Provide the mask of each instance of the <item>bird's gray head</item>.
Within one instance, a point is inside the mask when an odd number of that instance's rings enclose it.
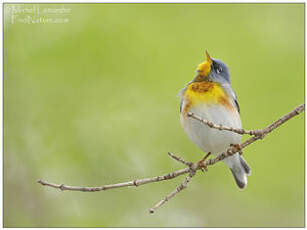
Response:
[[[216,59],[212,59],[212,64],[211,71],[208,77],[210,79],[215,82],[223,83],[227,82],[230,83],[230,78],[229,69],[227,65],[221,61]]]
[[[200,64],[197,69],[197,74],[193,81],[209,81],[221,83],[221,84],[228,83],[230,84],[230,78],[229,69],[227,65],[223,62],[219,60],[211,58],[206,50],[206,61]]]

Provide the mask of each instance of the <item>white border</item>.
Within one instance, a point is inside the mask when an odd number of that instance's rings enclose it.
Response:
[[[19,0],[1,0],[0,8],[1,38],[1,52],[2,50],[1,59],[1,70],[2,77],[0,82],[1,92],[0,97],[1,113],[0,117],[1,121],[0,123],[0,127],[2,131],[0,135],[0,143],[2,155],[0,158],[0,163],[1,167],[0,174],[0,182],[1,186],[0,193],[1,198],[0,201],[1,209],[2,211],[0,215],[0,228],[3,228],[3,217],[4,213],[3,198],[4,200],[3,193],[3,169],[3,158],[4,154],[3,139],[4,135],[3,122],[3,89],[4,91],[3,80],[4,76],[3,75],[3,3],[65,3],[307,3],[306,0],[293,1],[285,0],[276,0],[266,1],[262,0],[254,1],[237,1],[225,0],[221,1],[217,0],[212,1],[196,0],[191,1],[181,0],[169,0],[165,1],[159,0],[149,0],[151,1],[138,0],[130,1],[126,0],[117,1],[119,0],[107,1],[102,1],[94,0],[83,2],[85,1],[77,0],[72,1],[66,0],[40,1],[28,0],[29,1]],[[306,135],[307,131],[306,122],[307,116],[305,111],[305,225],[306,223],[306,166],[307,162],[306,151]],[[306,14],[305,16],[305,47],[306,45],[306,23],[307,25]],[[306,47],[305,49],[305,74],[306,72],[307,61],[306,58]],[[306,100],[306,88],[307,84],[305,75],[305,102]],[[188,228],[171,228],[174,229],[190,229]],[[132,229],[146,229],[144,228],[129,228]],[[59,229],[72,229],[70,228],[56,228]],[[219,228],[205,228],[208,229],[221,229]],[[306,13],[306,4],[305,5],[305,15]],[[276,229],[285,229],[283,228],[273,228]],[[120,228],[111,228],[115,230]],[[261,228],[264,229],[270,229],[268,228]],[[40,227],[35,229],[41,229]],[[245,228],[239,228],[242,229],[247,229]],[[22,229],[21,227],[17,229]],[[233,229],[232,227],[228,229]]]

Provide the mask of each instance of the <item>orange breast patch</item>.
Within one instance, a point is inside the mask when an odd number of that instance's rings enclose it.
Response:
[[[184,94],[185,105],[183,109],[183,113],[187,113],[192,106],[202,103],[208,104],[220,104],[224,106],[229,110],[235,110],[235,108],[232,104],[230,100],[224,90],[219,83],[213,82],[201,81],[203,82],[194,82],[188,85],[188,86]]]

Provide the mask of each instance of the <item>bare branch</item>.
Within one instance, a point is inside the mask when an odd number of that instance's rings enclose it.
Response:
[[[181,157],[175,155],[170,152],[168,152],[168,155],[179,162],[190,167],[194,164],[192,162],[188,162],[186,161]]]
[[[206,159],[208,158],[211,153],[210,152],[204,156],[199,162],[195,163],[189,163],[190,171],[189,169],[189,174],[185,179],[180,185],[176,187],[176,189],[169,194],[163,199],[156,204],[156,205],[149,209],[150,214],[151,213],[154,213],[156,209],[157,209],[161,206],[167,201],[173,197],[178,193],[187,187],[187,185],[190,181],[193,176],[195,175],[197,170],[205,168],[207,171],[207,167],[203,164]],[[178,157],[172,154],[174,156],[177,158]],[[170,152],[169,154],[171,154]]]
[[[148,183],[159,182],[165,180],[173,179],[174,178],[184,174],[188,173],[190,169],[188,168],[184,168],[186,169],[181,169],[167,174],[150,178],[136,179],[136,180],[120,183],[107,185],[96,187],[88,187],[74,186],[70,186],[62,184],[55,184],[47,182],[42,180],[38,180],[37,182],[42,185],[55,188],[64,191],[64,190],[75,191],[90,192],[103,191],[105,190],[118,188],[125,187],[138,186],[143,185]]]
[[[170,199],[176,195],[178,193],[184,189],[187,188],[187,184],[190,182],[191,178],[195,175],[196,171],[197,170],[192,170],[194,171],[190,171],[190,173],[180,185],[176,187],[176,189],[165,197],[165,198],[158,202],[156,205],[149,209],[150,214],[151,213],[154,213],[156,209],[157,209]]]
[[[208,166],[211,166],[224,159],[240,151],[244,148],[258,140],[264,138],[268,134],[286,122],[300,113],[305,110],[305,103],[296,107],[295,109],[261,130],[251,130],[247,131],[243,129],[235,129],[230,127],[226,127],[219,125],[214,124],[211,122],[205,120],[192,113],[187,114],[191,117],[212,128],[231,131],[240,134],[246,134],[254,136],[239,145],[233,145],[228,148],[225,152],[214,158],[206,160],[210,153],[209,153],[198,162],[194,163],[185,161],[183,158],[176,156],[170,152],[168,153],[172,158],[185,165],[190,167],[182,169],[163,175],[150,178],[137,179],[132,181],[115,184],[106,185],[97,187],[92,187],[70,186],[62,184],[59,185],[40,180],[37,181],[42,185],[62,190],[90,192],[102,191],[110,189],[120,188],[123,187],[138,186],[150,183],[163,181],[175,178],[181,175],[189,173],[189,174],[179,186],[172,192],[150,209],[149,208],[150,213],[154,213],[156,210],[182,190],[186,188],[191,179],[196,173],[199,170],[207,169]]]
[[[224,130],[234,132],[243,135],[243,134],[247,134],[252,136],[253,135],[260,135],[261,130],[248,130],[240,129],[224,126],[220,124],[219,125],[215,124],[214,123],[207,120],[203,119],[197,115],[191,112],[188,112],[187,115],[188,116],[210,127],[211,128],[217,129],[221,131]]]
[[[283,124],[290,119],[299,114],[303,111],[305,110],[305,103],[301,105],[297,106],[294,110],[288,113],[265,128],[261,130],[259,130],[259,134],[247,140],[238,146],[231,148],[227,149],[224,153],[221,154],[217,157],[209,160],[204,164],[207,166],[215,164],[215,163],[224,159],[227,157],[232,155],[256,141],[260,139],[262,139],[268,134]]]

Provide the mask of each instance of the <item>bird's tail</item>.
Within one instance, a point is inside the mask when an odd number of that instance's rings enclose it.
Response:
[[[227,164],[231,171],[237,184],[240,189],[244,189],[246,187],[247,183],[247,175],[250,175],[251,171],[251,170],[244,158],[237,153],[236,154],[232,156],[225,159],[224,160],[225,163]]]

